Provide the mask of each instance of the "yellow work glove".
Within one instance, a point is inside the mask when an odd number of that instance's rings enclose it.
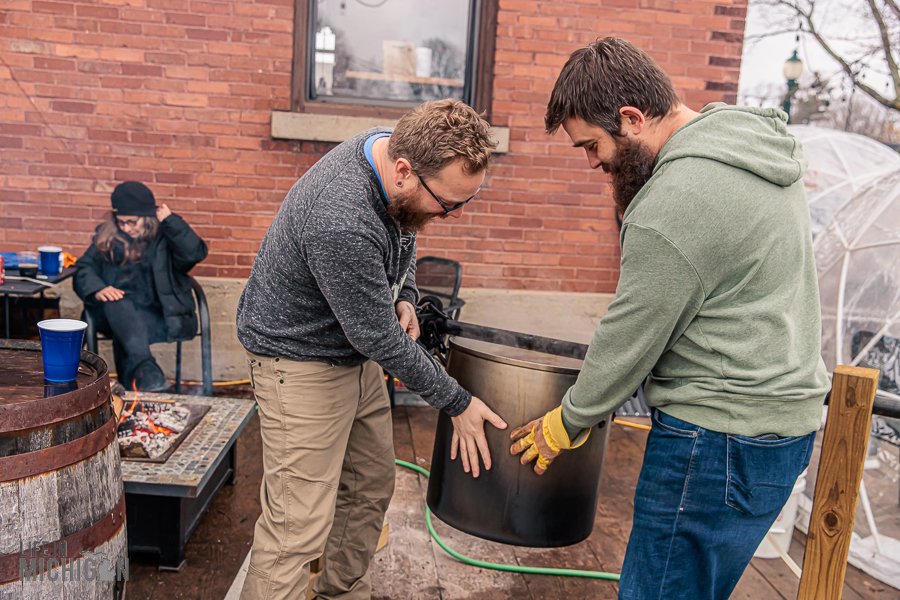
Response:
[[[534,470],[539,476],[547,470],[549,465],[562,451],[574,449],[583,445],[590,435],[590,428],[583,430],[574,441],[570,441],[562,420],[562,407],[560,406],[541,417],[521,427],[514,429],[509,436],[514,443],[510,448],[511,454],[516,455],[524,452],[520,460],[521,464],[526,464],[537,456],[537,460]]]

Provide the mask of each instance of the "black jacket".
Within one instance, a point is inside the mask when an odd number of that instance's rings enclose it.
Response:
[[[173,213],[160,223],[159,235],[145,250],[152,258],[152,271],[157,295],[160,302],[168,331],[168,342],[191,340],[196,335],[197,327],[196,304],[187,273],[198,263],[206,258],[208,251],[206,244],[181,217]],[[77,269],[73,282],[74,291],[88,307],[96,307],[101,303],[94,298],[95,293],[116,282],[119,265],[111,261],[92,244],[76,264]]]

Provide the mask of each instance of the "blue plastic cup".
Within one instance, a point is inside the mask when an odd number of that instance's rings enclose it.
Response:
[[[43,246],[38,248],[40,255],[40,262],[42,274],[48,277],[55,277],[61,272],[60,255],[62,248],[54,246]]]
[[[66,382],[75,380],[77,376],[83,338],[87,324],[81,321],[68,319],[49,319],[38,323],[41,340],[42,354],[45,380],[52,382]]]

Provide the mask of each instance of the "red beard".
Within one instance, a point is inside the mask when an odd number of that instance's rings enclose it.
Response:
[[[397,221],[403,234],[417,233],[435,218],[446,218],[447,214],[443,215],[432,213],[425,213],[414,210],[414,192],[403,192],[396,195],[387,206],[387,213]]]

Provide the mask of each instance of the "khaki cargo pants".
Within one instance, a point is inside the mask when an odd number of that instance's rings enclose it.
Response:
[[[310,574],[310,562],[323,555],[323,571],[313,584],[319,599],[368,600],[372,594],[367,569],[374,554],[394,487],[395,471],[390,407],[382,369],[372,360],[358,366],[334,366],[319,362],[301,362],[248,354],[251,378],[259,408],[264,470],[261,492],[262,513],[256,524],[248,574],[242,589],[241,600],[305,600]]]

